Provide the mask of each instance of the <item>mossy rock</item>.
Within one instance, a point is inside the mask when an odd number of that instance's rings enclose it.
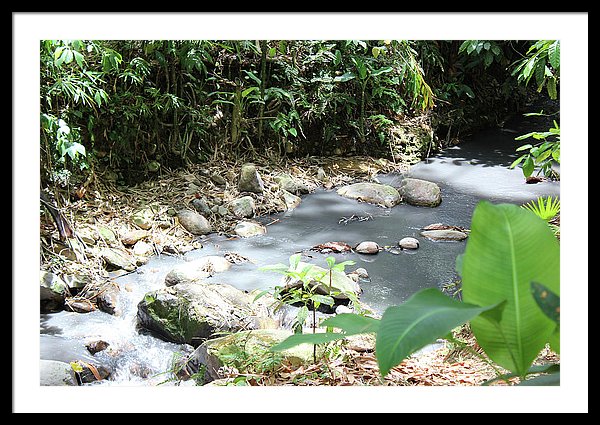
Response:
[[[274,365],[285,364],[293,368],[313,363],[313,344],[301,344],[286,350],[275,352],[269,351],[271,347],[281,342],[293,334],[288,329],[258,329],[260,330],[243,331],[222,337],[208,340],[198,347],[190,357],[190,362],[197,371],[203,364],[206,368],[205,383],[224,377],[218,373],[223,366],[235,367],[240,373],[253,373],[262,372],[261,368],[267,367],[268,364]],[[317,346],[317,358],[322,357],[324,350],[324,346]]]
[[[139,304],[137,316],[141,326],[152,331],[159,336],[168,341],[179,343],[185,343],[196,346],[218,333],[225,332],[235,332],[245,329],[255,329],[278,325],[271,312],[264,303],[253,302],[254,296],[246,293],[228,284],[201,282],[199,283],[182,283],[147,293]]]
[[[379,205],[390,208],[393,207],[401,202],[401,197],[398,191],[394,187],[387,185],[375,183],[362,182],[344,186],[337,190],[338,194],[345,197],[358,200],[369,203]]]

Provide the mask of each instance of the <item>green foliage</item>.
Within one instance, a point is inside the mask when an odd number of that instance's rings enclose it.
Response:
[[[337,148],[353,154],[388,154],[392,130],[406,117],[430,113],[434,109],[442,122],[451,122],[452,131],[460,131],[462,125],[469,125],[470,107],[483,117],[482,105],[491,111],[499,99],[486,91],[486,87],[506,91],[503,103],[517,102],[516,90],[511,86],[503,87],[506,61],[513,60],[510,52],[520,52],[522,46],[516,42],[496,41],[457,42],[452,41],[362,40],[43,40],[40,44],[41,114],[65,122],[70,130],[67,144],[64,137],[49,127],[41,129],[44,176],[55,171],[88,172],[106,167],[120,171],[125,181],[135,182],[149,177],[148,163],[154,161],[166,169],[233,154],[241,157],[274,150],[281,155],[330,154]],[[556,62],[559,45],[548,45],[547,50],[548,63]],[[60,158],[67,158],[67,162],[52,164]]]
[[[537,91],[541,92],[545,86],[551,99],[557,99],[558,95],[557,91],[560,77],[560,40],[538,40],[529,48],[524,58],[517,61],[513,64],[512,76],[516,75],[519,82],[527,85],[534,77],[537,87]]]
[[[465,40],[459,48],[459,53],[466,53],[473,60],[467,64],[466,68],[471,68],[483,64],[486,69],[495,61],[500,63],[504,57],[502,48],[496,41],[490,40]]]
[[[473,213],[471,231],[462,262],[463,301],[478,305],[507,301],[500,318],[478,317],[471,321],[471,327],[479,344],[490,358],[501,366],[522,376],[526,373],[534,359],[547,342],[552,342],[551,336],[556,329],[556,323],[543,314],[530,290],[531,281],[541,283],[557,294],[559,290],[560,267],[558,242],[546,224],[533,214],[517,206],[508,204],[495,205],[482,201]]]
[[[377,333],[376,356],[383,376],[409,355],[439,337],[451,338],[448,332],[468,321],[479,345],[494,362],[522,378],[535,373],[554,373],[557,369],[532,367],[533,361],[547,342],[558,353],[560,349],[559,306],[559,244],[545,224],[529,211],[512,204],[496,205],[483,201],[477,205],[473,215],[469,240],[464,254],[457,259],[457,268],[462,276],[463,302],[456,301],[436,289],[426,289],[418,292],[401,305],[387,308],[380,320],[344,313],[321,323],[342,330],[332,334],[295,335],[271,348],[276,351],[286,349],[301,343],[325,343],[359,333]],[[554,385],[558,375],[527,382],[529,384]],[[510,375],[499,375],[499,379],[507,379]]]
[[[542,197],[538,197],[537,201],[531,201],[521,206],[530,211],[531,211],[539,217],[548,222],[554,218],[559,214],[560,210],[560,201],[558,197],[553,197],[549,196],[546,198]]]
[[[496,307],[501,303],[496,303],[483,307],[467,303],[455,301],[436,289],[432,288],[419,291],[401,305],[387,308],[382,317],[377,334],[376,347],[377,359],[382,376],[386,376],[390,369],[398,364],[412,353],[426,345],[433,342],[439,337],[445,335],[453,329],[480,314]]]
[[[554,174],[552,167],[553,162],[560,164],[560,128],[557,122],[553,120],[554,126],[545,132],[532,132],[519,136],[514,140],[524,140],[530,138],[541,141],[534,144],[525,144],[516,149],[517,152],[526,152],[519,157],[508,167],[511,169],[521,164],[524,177],[530,177],[537,166],[539,170],[537,174],[542,173],[547,177],[552,177]]]

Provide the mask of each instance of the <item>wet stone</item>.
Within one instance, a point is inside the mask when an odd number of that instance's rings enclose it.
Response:
[[[379,246],[376,242],[370,241],[364,241],[360,243],[354,248],[355,252],[363,254],[376,254],[380,251],[380,247]]]
[[[402,239],[401,239],[398,244],[402,249],[415,249],[419,248],[419,242],[416,238],[410,237],[406,237]]]

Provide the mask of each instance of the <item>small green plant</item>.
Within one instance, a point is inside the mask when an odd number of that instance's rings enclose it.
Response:
[[[536,201],[531,201],[521,206],[523,208],[533,212],[539,217],[548,222],[554,218],[559,214],[560,210],[560,201],[558,197],[553,197],[549,196],[546,198],[542,197],[538,197]]]
[[[317,326],[316,313],[322,303],[332,307],[334,303],[334,296],[343,292],[352,300],[357,301],[352,291],[345,291],[334,286],[334,273],[344,273],[345,266],[356,264],[352,260],[336,263],[335,257],[326,257],[328,269],[323,269],[314,265],[301,262],[301,254],[294,254],[289,259],[289,266],[281,263],[273,265],[262,266],[259,270],[276,272],[286,276],[286,285],[274,287],[273,296],[279,303],[275,310],[284,305],[300,305],[293,328],[295,334],[301,334],[308,314],[312,310],[312,329],[314,335]],[[256,295],[255,300],[264,295],[270,291],[262,291]],[[316,363],[316,345],[313,351],[313,356]]]
[[[560,227],[554,222],[553,222],[560,212],[560,201],[558,197],[551,198],[549,195],[547,198],[539,197],[538,196],[537,201],[531,201],[528,203],[521,206],[523,208],[529,210],[548,223],[548,225],[553,232],[555,236],[559,237],[560,233]]]
[[[526,152],[519,157],[508,167],[511,169],[521,164],[524,177],[530,177],[537,166],[539,170],[537,174],[542,173],[547,177],[555,177],[556,174],[552,168],[553,162],[560,164],[560,128],[556,121],[553,121],[554,126],[545,132],[532,132],[519,136],[514,140],[524,140],[530,138],[541,141],[533,144],[528,143],[521,146],[516,149],[517,152]]]

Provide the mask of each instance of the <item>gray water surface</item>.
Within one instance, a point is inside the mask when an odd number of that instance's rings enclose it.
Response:
[[[335,190],[319,190],[303,197],[300,205],[294,210],[261,218],[268,228],[267,234],[247,239],[231,239],[213,234],[203,241],[203,248],[189,252],[184,257],[157,256],[131,274],[115,279],[120,286],[121,314],[113,316],[99,311],[86,314],[63,312],[40,316],[41,358],[68,361],[80,356],[87,360],[94,359],[82,348],[89,339],[102,339],[110,343],[110,350],[96,354],[116,370],[111,380],[101,381],[100,385],[154,385],[164,380],[164,372],[169,369],[174,354],[183,351],[182,346],[165,342],[137,331],[136,322],[137,305],[146,292],[164,287],[164,276],[177,264],[204,256],[234,252],[249,258],[249,262],[233,265],[229,271],[215,275],[210,279],[232,285],[244,290],[269,289],[280,283],[280,275],[258,270],[261,266],[278,263],[287,264],[291,254],[302,252],[304,261],[326,267],[326,256],[333,255],[337,261],[354,260],[357,264],[346,268],[346,273],[363,266],[371,278],[360,282],[363,292],[360,300],[380,314],[389,306],[401,303],[420,289],[450,284],[456,279],[455,266],[456,257],[464,252],[466,241],[452,242],[434,242],[421,237],[419,229],[434,222],[469,228],[473,210],[480,200],[521,204],[542,196],[559,196],[559,183],[548,181],[527,185],[519,167],[510,171],[509,166],[517,156],[514,149],[525,142],[514,141],[515,133],[495,129],[482,132],[471,140],[446,150],[412,167],[407,176],[436,182],[440,186],[443,200],[440,206],[432,208],[401,204],[393,208],[384,208],[340,197]],[[352,252],[340,254],[323,254],[309,250],[313,246],[331,241],[344,242],[352,246],[366,240],[375,241],[382,247],[397,246],[398,240],[408,236],[420,240],[420,248],[413,251],[381,252],[376,255],[363,255]],[[399,175],[380,175],[378,181],[398,187],[404,176]],[[527,123],[521,123],[513,129],[520,134],[526,133]],[[353,216],[369,220],[344,220]]]

